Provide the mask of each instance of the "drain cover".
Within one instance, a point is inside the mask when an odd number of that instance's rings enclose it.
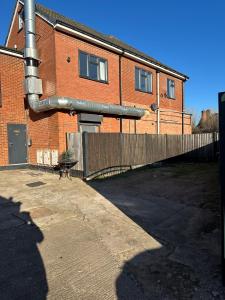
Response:
[[[35,182],[27,184],[26,185],[30,187],[36,187],[41,186],[47,184],[45,183],[40,181],[36,181],[38,182]]]

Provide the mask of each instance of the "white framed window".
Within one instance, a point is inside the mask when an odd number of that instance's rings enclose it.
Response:
[[[24,11],[23,10],[19,12],[18,17],[18,29],[19,31],[23,29],[24,21]]]
[[[175,99],[175,81],[171,79],[167,79],[167,97],[173,99]]]
[[[152,73],[143,69],[136,67],[135,68],[135,88],[136,90],[148,93],[152,93]]]
[[[79,72],[81,77],[105,83],[108,81],[108,65],[107,60],[104,59],[91,54],[86,53],[82,51],[79,51]]]

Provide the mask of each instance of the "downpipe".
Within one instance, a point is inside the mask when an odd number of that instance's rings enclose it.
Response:
[[[158,70],[157,72],[157,133],[159,136],[160,132],[160,74]]]

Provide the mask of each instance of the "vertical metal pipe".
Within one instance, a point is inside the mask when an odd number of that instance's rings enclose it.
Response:
[[[26,48],[36,49],[36,35],[35,16],[35,5],[34,0],[25,0],[24,3],[25,22],[25,34]]]
[[[122,107],[122,64],[121,66],[122,55],[119,55],[119,96],[120,104]],[[122,134],[123,130],[123,120],[120,116],[120,131]]]
[[[36,41],[35,10],[35,0],[25,0],[24,3],[25,28],[25,48],[24,52],[25,66],[25,80],[26,92],[29,104],[33,110],[36,110],[39,104],[39,99],[42,92],[42,83],[40,79],[38,79],[38,69],[39,61],[36,46]]]
[[[160,73],[161,72],[157,71],[157,79],[156,77],[157,85],[157,134],[160,134]]]
[[[184,135],[184,81],[182,81],[182,135]]]

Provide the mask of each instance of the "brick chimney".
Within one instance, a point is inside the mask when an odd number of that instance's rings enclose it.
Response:
[[[203,114],[201,116],[201,120],[199,121],[203,122],[207,120],[208,115],[206,110],[204,110],[200,113]]]

